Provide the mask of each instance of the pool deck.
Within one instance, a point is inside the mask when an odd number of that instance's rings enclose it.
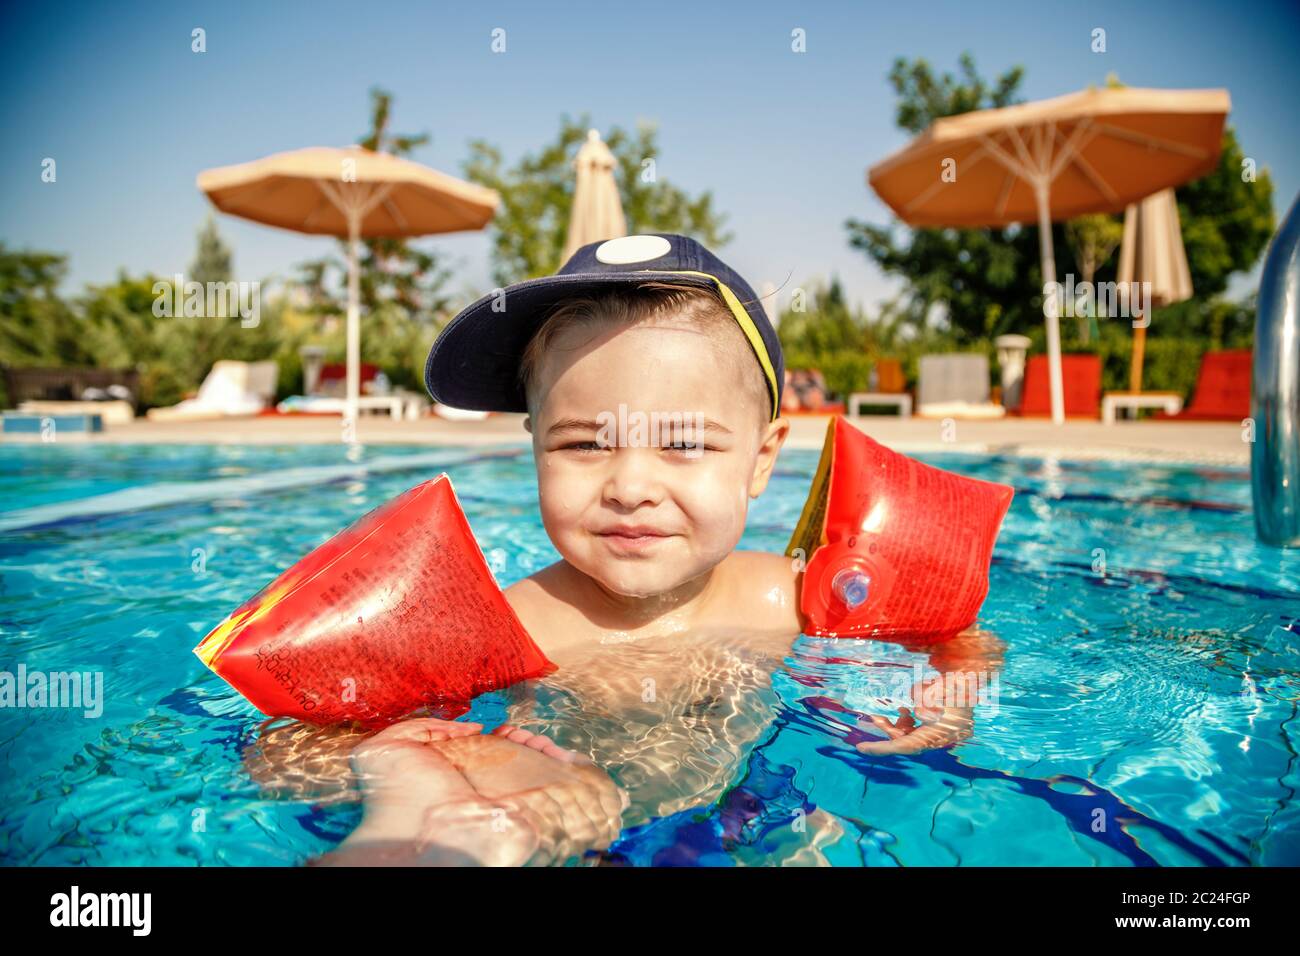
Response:
[[[904,420],[889,416],[867,416],[854,422],[879,442],[904,453],[956,452],[1064,459],[1157,461],[1248,467],[1250,447],[1239,424],[1144,421],[1104,425],[1097,421],[1068,421],[1059,427],[1046,420],[943,421],[916,417]],[[220,421],[167,423],[144,420],[108,426],[104,432],[90,435],[66,433],[57,434],[56,441],[83,444],[161,443],[236,444],[326,444],[342,440],[340,417],[268,416]],[[451,422],[433,416],[415,421],[395,421],[383,416],[362,416],[357,427],[357,440],[363,444],[392,444],[477,446],[530,442],[521,414],[499,413],[479,422]],[[824,415],[790,417],[791,431],[786,447],[818,449],[822,445],[827,419]],[[41,443],[38,435],[3,435],[0,441],[8,443]]]

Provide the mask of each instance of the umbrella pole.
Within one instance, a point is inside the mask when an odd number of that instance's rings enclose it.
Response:
[[[1133,345],[1130,372],[1130,391],[1134,393],[1140,393],[1142,386],[1146,330],[1145,323],[1133,330]],[[1138,318],[1142,317],[1141,313],[1137,313]]]
[[[1046,328],[1049,365],[1049,381],[1053,424],[1064,423],[1064,411],[1059,322],[1060,295],[1053,297],[1058,309],[1045,309]],[[1049,205],[1050,180],[1044,177],[1035,182],[1035,190],[1038,212],[1041,265],[1044,286],[1055,284],[1056,278],[1053,243]]]
[[[358,413],[360,362],[359,294],[359,271],[358,254],[360,223],[360,209],[350,208],[348,214],[349,241],[348,246],[348,302],[346,336],[346,394],[345,417],[349,433],[355,442],[355,429]]]

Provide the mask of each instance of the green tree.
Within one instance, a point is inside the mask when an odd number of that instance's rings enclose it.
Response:
[[[195,258],[190,267],[189,279],[205,284],[209,282],[226,282],[231,280],[233,272],[231,251],[225,244],[218,233],[214,217],[209,215],[198,235],[198,246]]]
[[[66,301],[57,292],[66,272],[66,256],[44,252],[10,251],[0,244],[0,364],[19,366],[86,366],[106,368],[136,368],[141,374],[139,399],[144,406],[174,403],[194,391],[217,359],[257,361],[274,357],[279,365],[281,394],[297,389],[300,370],[297,348],[312,330],[306,318],[292,310],[284,297],[263,297],[258,325],[246,327],[239,315],[198,317],[155,315],[155,304],[164,292],[174,304],[172,281],[147,274],[136,278],[122,271],[112,283],[87,286],[83,293]],[[209,223],[201,232],[191,276],[206,281],[226,281],[231,255]]]
[[[846,224],[850,245],[873,259],[886,274],[903,277],[907,287],[898,307],[916,329],[925,330],[938,316],[956,345],[978,341],[1006,332],[1021,330],[1042,317],[1026,289],[1034,286],[1039,271],[1037,231],[1016,226],[996,229],[915,229],[900,238],[897,225],[880,226],[851,218]],[[896,124],[914,135],[926,129],[935,119],[976,109],[995,108],[1016,103],[1024,69],[1015,66],[991,82],[981,78],[971,55],[963,54],[959,61],[961,75],[937,74],[926,60],[895,59],[888,78],[897,97]]]
[[[0,242],[0,364],[15,366],[56,366],[85,360],[87,356],[73,310],[60,296],[58,290],[67,272],[66,256],[46,252],[9,250]]]
[[[957,344],[977,341],[1008,332],[1019,331],[1041,321],[1041,312],[1027,289],[1041,288],[1036,231],[1012,226],[1004,229],[917,229],[903,242],[897,241],[894,228],[850,220],[850,246],[863,250],[888,274],[900,276],[908,282],[898,306],[919,331],[931,327],[937,320]]]
[[[906,373],[915,378],[918,357],[930,351],[948,351],[954,346],[949,335],[932,330],[917,330],[895,303],[886,304],[876,316],[870,318],[860,309],[852,309],[846,302],[838,276],[828,284],[823,281],[810,282],[804,308],[796,311],[793,301],[779,316],[778,330],[787,369],[815,368],[821,371],[832,392],[842,399],[855,392],[867,391],[873,366],[882,358],[899,359]]]
[[[585,114],[578,123],[564,115],[556,139],[507,168],[499,149],[482,139],[470,142],[471,158],[463,165],[466,178],[499,192],[502,204],[492,226],[493,281],[503,287],[513,282],[553,273],[560,266],[572,206],[575,177],[572,163],[591,123]],[[605,141],[617,160],[616,176],[629,232],[672,232],[690,235],[712,247],[724,245],[731,237],[721,233],[722,219],[714,210],[712,193],[706,191],[693,199],[658,173],[657,128],[640,122],[633,134],[614,126]]]
[[[1177,189],[1182,234],[1195,295],[1202,300],[1224,292],[1233,273],[1249,270],[1259,261],[1276,226],[1273,208],[1273,185],[1268,168],[1259,169],[1253,182],[1243,176],[1243,154],[1234,129],[1227,127],[1224,132],[1219,162],[1214,171]]]
[[[835,275],[828,286],[822,283],[814,284],[804,308],[798,311],[792,306],[786,308],[779,317],[778,334],[784,350],[792,349],[815,353],[822,353],[844,349],[862,350],[867,347],[869,338],[866,320],[861,313],[850,309],[845,299],[840,279]]]
[[[284,299],[263,302],[257,327],[244,327],[239,316],[216,316],[154,315],[154,307],[162,288],[171,289],[172,281],[149,275],[133,277],[122,271],[113,283],[88,286],[76,303],[77,325],[83,360],[66,363],[116,368],[137,368],[140,373],[140,398],[144,405],[162,405],[175,403],[197,388],[215,361],[222,359],[257,361],[272,357],[283,351]]]
[[[1099,269],[1108,262],[1115,251],[1121,244],[1123,236],[1123,222],[1114,215],[1094,214],[1079,217],[1066,223],[1065,231],[1070,250],[1078,267],[1081,281],[1088,283],[1093,282]],[[1076,317],[1080,341],[1085,343],[1089,342],[1096,325],[1094,300],[1090,313]]]
[[[158,283],[171,290],[172,282],[148,275],[135,278],[121,271],[115,282],[88,286],[77,302],[85,345],[95,367],[136,368],[140,374],[140,399],[144,405],[171,404],[179,400],[203,378],[210,337],[201,334],[209,323],[230,321],[201,318],[156,317],[152,314]]]
[[[903,57],[895,58],[888,78],[899,99],[896,110],[896,124],[913,135],[922,132],[937,118],[988,108],[998,108],[1014,104],[1024,75],[1023,67],[1013,67],[990,84],[979,75],[971,53],[963,53],[959,59],[961,78],[956,78],[950,72],[937,77],[927,61],[922,57],[910,62]]]

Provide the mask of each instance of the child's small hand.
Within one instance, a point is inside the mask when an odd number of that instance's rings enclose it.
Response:
[[[861,753],[877,755],[916,753],[920,751],[950,746],[971,736],[974,722],[972,708],[947,706],[942,703],[943,677],[938,677],[913,685],[912,697],[917,706],[911,712],[905,707],[899,707],[900,718],[893,724],[885,716],[873,715],[866,721],[859,721],[859,726],[866,728],[872,726],[886,733],[890,739],[885,741],[860,741],[855,746]],[[936,699],[936,686],[940,703],[936,705],[926,703]]]
[[[481,735],[483,727],[478,723],[449,721],[433,718],[409,719],[391,726],[356,746],[351,754],[353,768],[361,778],[367,794],[383,798],[389,796],[417,803],[423,800],[418,784],[442,780],[442,768],[428,759],[428,746],[460,737]],[[430,780],[422,781],[422,776],[433,775]]]

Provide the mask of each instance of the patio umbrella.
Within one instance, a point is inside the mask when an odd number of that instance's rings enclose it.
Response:
[[[940,118],[900,151],[869,169],[869,184],[903,221],[918,227],[982,227],[1037,222],[1044,284],[1055,282],[1056,274],[1051,222],[1097,212],[1116,212],[1160,189],[1175,186],[1211,171],[1217,162],[1225,119],[1231,103],[1226,90],[1163,90],[1128,88],[1091,89],[1048,100]],[[1052,415],[1057,424],[1064,420],[1058,316],[1047,314],[1046,321]]]
[[[251,220],[304,233],[335,236],[348,239],[347,394],[345,417],[355,421],[359,394],[360,364],[359,286],[358,255],[361,238],[408,237],[483,228],[494,215],[499,199],[496,192],[392,155],[355,146],[343,148],[315,147],[280,153],[247,163],[201,171],[196,183],[219,210]]]
[[[1182,240],[1179,214],[1173,189],[1165,189],[1127,207],[1118,274],[1118,283],[1150,283],[1150,306],[1159,307],[1188,299],[1193,293],[1190,273]],[[1141,392],[1147,320],[1135,328],[1130,377],[1130,391]],[[1141,301],[1132,285],[1127,285],[1130,291],[1129,302]]]
[[[615,157],[601,139],[598,130],[590,129],[584,143],[580,148],[573,164],[576,170],[576,183],[567,236],[561,263],[566,262],[580,248],[588,243],[626,236],[627,228],[614,171],[617,164]]]

